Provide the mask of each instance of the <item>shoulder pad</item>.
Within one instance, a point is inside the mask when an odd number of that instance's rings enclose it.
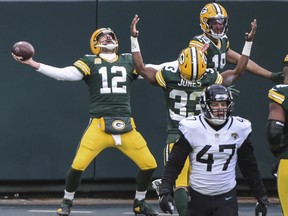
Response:
[[[200,46],[202,44],[203,47],[203,44],[210,43],[211,41],[208,37],[203,34],[201,35],[196,36],[190,41],[189,46],[192,46],[194,43],[197,47],[197,45]]]

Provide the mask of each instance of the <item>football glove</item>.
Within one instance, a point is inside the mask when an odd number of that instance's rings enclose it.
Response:
[[[267,214],[267,206],[269,203],[268,197],[267,196],[263,196],[259,198],[258,197],[257,202],[255,208],[255,216],[266,216]]]
[[[278,84],[282,84],[284,81],[284,75],[283,71],[279,71],[281,72],[272,72],[270,77],[269,79]]]
[[[174,208],[174,203],[172,195],[169,193],[166,194],[162,195],[159,198],[159,203],[161,210],[165,213],[170,213],[172,216]]]
[[[230,85],[232,86],[228,86],[227,89],[231,91],[231,92],[234,97],[238,97],[240,93],[241,92],[237,89],[233,87],[235,87],[235,85]]]

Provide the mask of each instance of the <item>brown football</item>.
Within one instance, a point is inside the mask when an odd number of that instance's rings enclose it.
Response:
[[[28,42],[24,41],[21,41],[17,42],[13,45],[11,50],[14,55],[22,57],[23,62],[24,61],[32,57],[34,57],[33,56],[35,52],[34,47]]]

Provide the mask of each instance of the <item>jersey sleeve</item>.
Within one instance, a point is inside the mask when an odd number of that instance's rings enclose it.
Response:
[[[268,98],[272,101],[280,105],[281,105],[284,110],[288,111],[288,102],[287,98],[288,94],[288,85],[280,84],[281,85],[277,85],[270,89],[268,93]]]
[[[91,72],[90,69],[91,61],[89,57],[87,56],[89,55],[85,55],[85,56],[79,59],[75,62],[74,63],[73,65],[85,76],[83,77],[89,76]],[[102,61],[100,57],[95,56],[95,62],[99,61],[100,62]]]
[[[251,122],[248,120],[238,116],[233,116],[233,127],[235,127],[235,129],[234,130],[238,132],[235,135],[234,133],[235,139],[240,139],[243,141],[240,143],[243,143],[246,138],[247,140],[247,138],[252,131]]]
[[[156,74],[156,79],[159,86],[163,88],[166,88],[166,82],[162,72],[162,70],[159,70]]]
[[[171,62],[160,64],[165,66],[157,72],[156,75],[156,79],[159,86],[165,89],[166,87],[166,83],[170,81],[171,79],[171,75],[176,73],[178,70],[178,63],[175,61],[173,61]]]
[[[183,135],[189,142],[189,143],[191,142],[191,138],[194,137],[196,137],[192,135],[198,132],[199,132],[199,126],[198,117],[196,116],[191,116],[189,117],[184,119],[179,122],[179,130]]]
[[[208,68],[205,73],[204,73],[200,79],[200,83],[201,82],[203,87],[210,86],[208,85],[215,84],[222,84],[223,80],[223,78],[220,73],[215,70],[211,68]]]
[[[189,47],[195,46],[196,47],[201,48],[205,45],[204,44],[210,43],[211,41],[210,39],[203,34],[202,35],[198,35],[192,38],[189,43]]]

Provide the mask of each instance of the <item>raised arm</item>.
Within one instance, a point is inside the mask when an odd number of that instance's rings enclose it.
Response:
[[[138,42],[138,38],[139,32],[137,29],[137,23],[138,23],[140,19],[136,14],[132,21],[130,26],[131,42],[131,49],[134,66],[138,74],[139,74],[150,83],[155,84],[157,83],[155,74],[156,76],[157,69],[151,66],[147,67],[145,67],[142,56],[140,51],[140,47]]]
[[[257,26],[257,22],[255,18],[252,23],[251,21],[251,30],[249,33],[245,33],[245,37],[246,41],[245,44],[243,48],[242,54],[240,58],[237,63],[236,68],[232,70],[229,70],[225,71],[222,73],[221,74],[223,78],[223,85],[228,86],[229,86],[232,84],[241,77],[244,73],[246,69],[248,63],[251,50],[254,37],[256,33]]]
[[[267,78],[277,83],[282,83],[284,78],[283,72],[272,72],[262,67],[250,59],[249,58],[246,68],[246,70],[251,73],[258,76],[263,76],[261,77]],[[241,56],[240,54],[230,48],[227,52],[227,54],[226,52],[227,62],[233,64],[237,64]]]

